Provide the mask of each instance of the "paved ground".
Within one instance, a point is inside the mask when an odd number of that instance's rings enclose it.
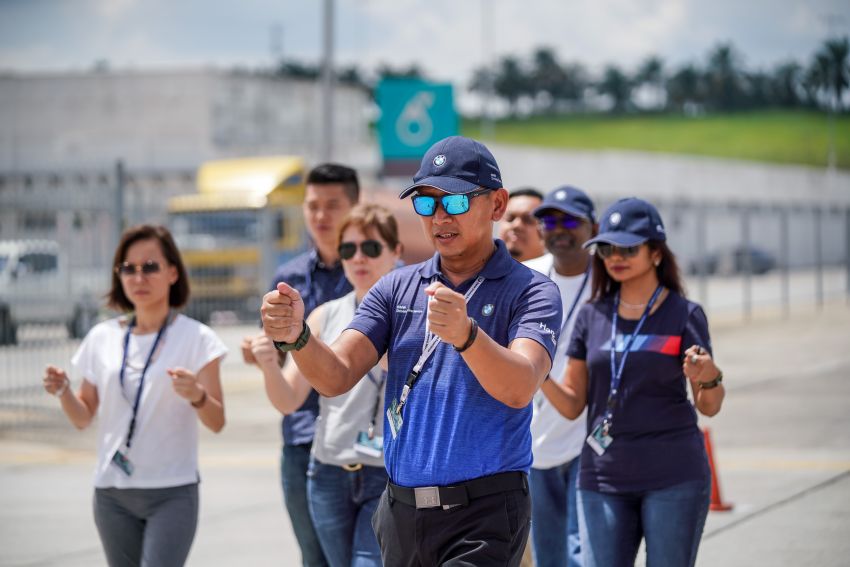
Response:
[[[703,423],[711,428],[723,499],[735,505],[731,512],[711,512],[697,564],[704,566],[847,565],[850,554],[850,435],[850,414],[846,409],[850,391],[846,368],[850,365],[850,308],[844,302],[830,302],[820,314],[794,312],[790,320],[762,317],[747,325],[721,319],[714,325],[715,349],[728,386],[727,402],[719,416]],[[203,474],[201,519],[189,566],[261,566],[301,564],[282,504],[277,474],[279,445],[278,418],[265,400],[259,378],[243,369],[234,355],[225,365],[228,424],[222,435],[202,435],[201,468]],[[18,432],[0,439],[0,565],[31,566],[87,566],[104,564],[91,516],[92,434],[49,423],[36,431]],[[222,337],[235,348],[243,328],[221,329]]]

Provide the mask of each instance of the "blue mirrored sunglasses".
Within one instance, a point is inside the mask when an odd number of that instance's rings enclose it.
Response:
[[[553,231],[559,226],[567,230],[575,229],[581,226],[582,220],[571,216],[565,216],[559,217],[552,215],[548,215],[540,218],[540,223],[546,231]]]
[[[450,215],[458,215],[463,214],[469,211],[471,198],[488,193],[492,189],[484,189],[465,194],[449,194],[439,197],[420,195],[415,195],[412,199],[415,212],[421,216],[433,216],[436,211],[436,206],[437,200],[439,200],[445,212]]]

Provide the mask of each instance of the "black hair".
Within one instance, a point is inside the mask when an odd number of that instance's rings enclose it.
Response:
[[[345,193],[353,205],[359,202],[360,185],[356,171],[352,168],[336,163],[324,163],[316,166],[309,173],[307,179],[307,184],[319,185],[334,184],[342,184]]]
[[[684,297],[685,293],[678,264],[673,253],[664,241],[651,240],[646,243],[651,251],[659,251],[661,255],[661,262],[655,269],[659,283],[670,290]],[[599,254],[592,254],[592,276],[591,301],[596,301],[613,295],[619,289],[620,283],[615,281],[607,272],[603,260]]]
[[[540,201],[544,200],[544,196],[542,192],[535,188],[528,186],[530,187],[523,187],[515,189],[509,192],[509,200],[515,197],[526,196],[538,198]]]
[[[164,226],[150,225],[145,224],[132,227],[124,231],[114,255],[111,287],[106,296],[108,306],[113,309],[126,312],[134,310],[134,306],[124,292],[120,279],[117,268],[125,259],[125,255],[132,244],[144,240],[154,240],[158,241],[163,254],[169,264],[176,268],[178,276],[177,281],[171,285],[169,295],[169,306],[177,308],[184,306],[188,301],[190,294],[189,279],[179,251],[170,232]]]

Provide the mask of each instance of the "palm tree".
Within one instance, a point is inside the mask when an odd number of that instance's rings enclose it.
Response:
[[[652,90],[653,108],[658,109],[664,105],[664,93],[663,84],[664,80],[662,60],[656,56],[649,56],[640,66],[635,76],[634,81],[636,86],[648,85]]]
[[[801,99],[799,90],[802,85],[802,68],[796,61],[788,61],[777,66],[774,70],[772,79],[775,101],[779,106],[786,107],[798,107],[801,103]]]
[[[833,107],[836,111],[840,111],[842,107],[842,97],[844,90],[850,86],[850,67],[848,64],[848,54],[850,51],[850,45],[846,36],[845,38],[832,40],[827,41],[822,49],[821,53],[825,56],[827,63],[826,89],[831,91]]]
[[[732,110],[741,106],[743,102],[743,90],[741,86],[741,74],[739,68],[739,58],[732,44],[719,44],[710,54],[706,74],[708,93],[708,102],[717,108],[723,110]]]
[[[614,104],[613,109],[617,113],[625,110],[631,105],[631,97],[632,85],[629,79],[618,67],[611,65],[606,68],[602,80],[598,83],[597,88],[600,93],[609,95],[612,99]]]
[[[667,93],[668,101],[679,110],[684,111],[702,101],[702,77],[700,73],[693,64],[688,64],[677,71],[667,82]]]

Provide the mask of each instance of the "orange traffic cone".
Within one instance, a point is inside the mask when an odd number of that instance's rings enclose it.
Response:
[[[718,476],[714,461],[710,433],[709,428],[703,428],[705,446],[710,467],[711,477],[711,488],[710,511],[728,511],[734,508],[732,504],[723,502],[721,497]]]

